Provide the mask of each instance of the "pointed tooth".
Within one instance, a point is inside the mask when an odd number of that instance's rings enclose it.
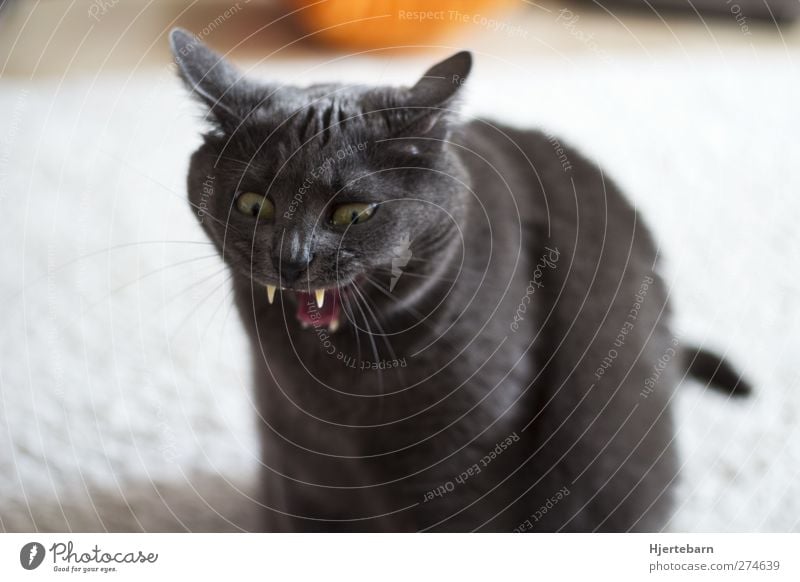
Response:
[[[334,318],[330,323],[328,329],[329,332],[332,333],[336,332],[339,328],[339,323],[340,323],[338,318]]]
[[[266,285],[267,294],[269,303],[271,304],[273,303],[276,290],[276,286],[272,285]]]
[[[323,289],[319,289],[315,290],[315,297],[317,306],[320,310],[322,308],[324,303],[325,297],[325,290]]]

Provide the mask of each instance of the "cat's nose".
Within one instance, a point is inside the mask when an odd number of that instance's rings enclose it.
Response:
[[[280,275],[283,284],[290,285],[296,281],[302,273],[307,270],[312,258],[309,238],[299,231],[295,230],[275,234],[276,238],[273,249],[272,260],[274,268]]]
[[[285,259],[281,260],[280,257],[273,257],[273,262],[275,269],[279,272],[282,282],[289,285],[297,281],[300,276],[308,267],[310,261],[304,260],[289,260]]]

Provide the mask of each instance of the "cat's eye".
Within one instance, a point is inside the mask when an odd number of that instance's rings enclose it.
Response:
[[[237,195],[235,203],[237,208],[241,213],[264,220],[272,219],[274,215],[274,205],[269,199],[262,195],[254,192],[243,192]]]
[[[334,208],[331,218],[331,222],[335,225],[340,226],[344,226],[363,223],[371,218],[374,214],[376,208],[376,204],[358,203],[349,203],[340,205]]]

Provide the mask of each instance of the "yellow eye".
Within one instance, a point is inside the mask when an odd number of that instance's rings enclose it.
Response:
[[[253,192],[243,192],[237,196],[236,201],[237,209],[243,214],[262,219],[272,219],[274,214],[274,206],[271,201],[264,196]]]
[[[334,208],[331,220],[334,225],[342,226],[363,223],[372,217],[375,211],[376,204],[354,203],[340,205]]]

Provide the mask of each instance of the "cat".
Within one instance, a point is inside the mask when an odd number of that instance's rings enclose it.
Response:
[[[470,52],[460,52],[431,67],[412,87],[355,86],[338,83],[293,87],[251,80],[185,30],[174,29],[170,38],[180,77],[205,110],[209,128],[190,162],[188,193],[193,209],[202,210],[202,226],[232,271],[235,304],[252,342],[255,394],[261,438],[263,530],[274,531],[658,531],[669,521],[678,471],[671,403],[677,386],[687,373],[720,385],[736,396],[750,389],[730,365],[713,354],[687,346],[670,331],[668,292],[659,273],[657,249],[641,217],[601,169],[553,136],[478,119],[463,122],[458,115],[459,96],[473,66]]]

